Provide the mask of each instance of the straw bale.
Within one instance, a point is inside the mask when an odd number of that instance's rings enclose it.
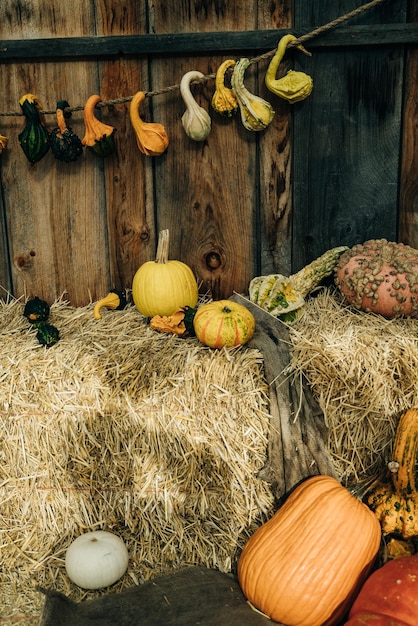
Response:
[[[93,319],[93,305],[75,309],[62,299],[51,306],[50,321],[60,330],[61,340],[49,349],[41,346],[23,314],[23,303],[14,299],[0,303],[0,420],[2,435],[0,450],[0,531],[1,535],[0,614],[3,623],[38,614],[42,599],[33,586],[53,587],[78,600],[90,595],[70,583],[63,568],[66,549],[74,538],[84,531],[101,528],[118,533],[126,541],[130,555],[129,571],[114,590],[133,584],[182,565],[205,565],[227,573],[234,567],[234,557],[247,536],[265,519],[274,503],[270,488],[258,475],[265,462],[269,421],[268,390],[263,373],[262,353],[251,348],[210,350],[193,338],[185,339],[154,332],[132,305],[121,311],[104,311],[101,321]]]
[[[389,459],[397,423],[400,414],[410,407],[418,405],[418,320],[409,318],[389,320],[377,315],[360,312],[345,305],[338,293],[331,288],[326,288],[307,302],[303,316],[289,329],[292,346],[292,371],[303,375],[307,380],[323,412],[329,430],[327,446],[337,472],[342,482],[349,484],[379,471]]]

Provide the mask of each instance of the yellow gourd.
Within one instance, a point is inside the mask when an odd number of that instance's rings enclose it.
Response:
[[[244,77],[245,71],[250,63],[249,58],[241,58],[235,65],[231,80],[231,84],[234,95],[237,99],[240,110],[242,123],[247,130],[254,131],[259,131],[263,130],[272,122],[274,115],[274,111],[271,105],[264,99],[251,93],[244,85]]]
[[[269,90],[290,103],[298,102],[308,97],[312,91],[313,87],[313,81],[311,77],[304,72],[289,70],[286,75],[279,79],[276,79],[277,70],[285,54],[288,44],[292,41],[296,40],[295,36],[290,34],[283,36],[278,45],[277,50],[268,67],[265,78],[265,84]],[[311,54],[301,45],[296,45],[298,49],[308,55]]]
[[[215,81],[215,90],[211,102],[212,108],[219,114],[223,116],[230,117],[236,113],[238,109],[238,102],[232,90],[224,84],[225,74],[228,69],[235,66],[236,60],[228,59],[220,65],[217,71]]]

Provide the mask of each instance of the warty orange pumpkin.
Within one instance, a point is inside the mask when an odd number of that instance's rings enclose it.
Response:
[[[385,239],[367,241],[362,244],[358,244],[341,255],[337,265],[335,279],[337,285],[345,299],[354,307],[363,311],[376,313],[388,318],[393,318],[401,316],[418,317],[418,251],[402,243],[390,242]]]
[[[355,597],[371,569],[380,545],[381,535],[380,526],[372,512],[334,478],[327,476],[315,476],[307,479],[296,487],[271,519],[257,529],[245,545],[238,562],[238,579],[244,595],[254,607],[275,621],[291,626],[330,626],[338,624],[346,616]]]

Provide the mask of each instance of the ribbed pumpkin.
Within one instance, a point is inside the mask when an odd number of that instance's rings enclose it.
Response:
[[[165,316],[171,315],[180,308],[188,306],[194,308],[198,300],[198,288],[196,279],[190,267],[186,264],[177,260],[168,260],[169,240],[169,230],[162,230],[159,235],[156,257],[155,261],[145,262],[137,271],[133,279],[132,288],[132,297],[137,308],[145,317],[152,317],[156,315]]]
[[[405,538],[413,537],[418,535],[418,497],[416,471],[418,460],[418,409],[410,408],[401,416],[397,428],[393,450],[391,466],[395,468],[388,481],[383,480],[369,493],[368,502],[380,522],[384,533],[396,533]]]
[[[372,512],[335,479],[328,476],[317,476],[309,478],[296,487],[271,519],[259,528],[245,544],[238,563],[238,579],[244,595],[253,606],[274,620],[290,626],[315,626],[339,624],[347,614],[354,599],[372,566],[379,548],[381,536],[380,526]]]
[[[365,583],[352,606],[346,626],[359,626],[363,625],[378,626],[417,626],[418,622],[418,553],[411,556],[399,557],[388,562],[371,574]]]
[[[255,320],[253,315],[245,306],[230,300],[217,300],[205,304],[198,308],[193,321],[194,330],[197,337],[203,344],[213,348],[230,347],[246,344],[253,336],[255,329]]]

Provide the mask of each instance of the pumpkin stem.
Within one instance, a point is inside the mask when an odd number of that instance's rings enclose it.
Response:
[[[223,313],[230,313],[231,311],[231,309],[227,306],[225,305],[222,310]]]
[[[362,481],[356,484],[349,488],[350,493],[359,500],[362,501],[365,495],[379,482],[381,478],[380,474],[376,474],[366,478]]]
[[[168,262],[169,240],[169,230],[164,228],[159,234],[155,262],[164,264]]]

